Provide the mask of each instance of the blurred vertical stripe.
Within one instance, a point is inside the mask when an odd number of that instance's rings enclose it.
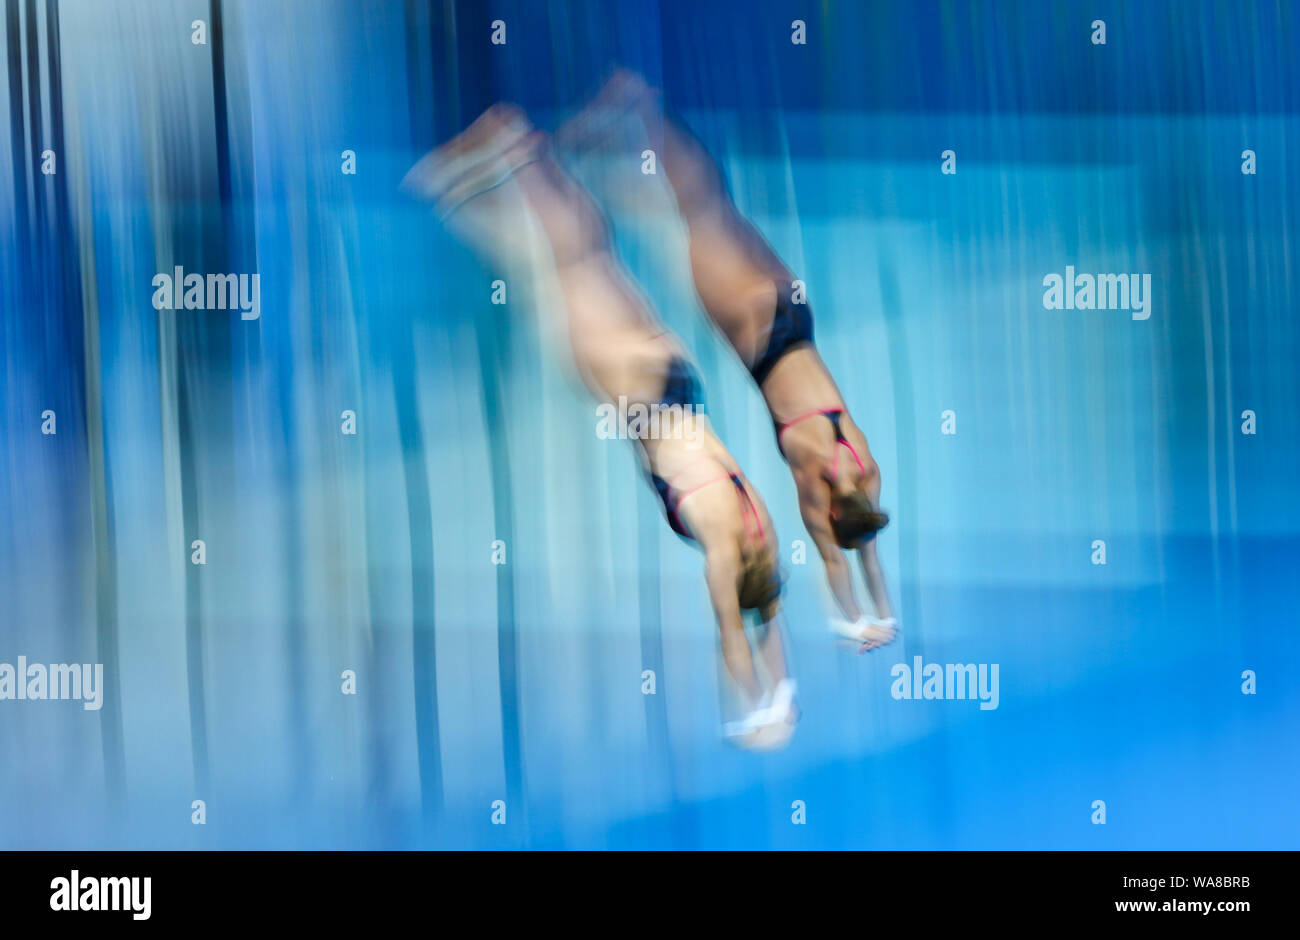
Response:
[[[779,0],[497,0],[112,0],[5,0],[0,140],[0,658],[105,663],[103,710],[0,701],[0,750],[16,769],[0,779],[0,845],[408,847],[1087,845],[1065,810],[1084,788],[1104,788],[1145,822],[1105,834],[1117,843],[1276,844],[1300,825],[1275,799],[1294,778],[1295,691],[1278,685],[1244,703],[1235,688],[1240,669],[1294,667],[1299,464],[1296,257],[1296,5],[1271,2],[829,2],[795,10]],[[412,162],[498,100],[514,100],[550,130],[582,103],[616,62],[644,71],[718,158],[739,205],[807,283],[820,348],[880,460],[893,524],[880,539],[903,608],[903,642],[882,657],[844,658],[825,637],[822,568],[790,561],[804,531],[761,398],[697,309],[681,227],[663,193],[643,192],[646,214],[614,213],[616,247],[640,286],[699,363],[716,425],[771,508],[786,563],[793,656],[807,710],[792,749],[758,759],[718,743],[716,637],[695,552],[672,537],[626,443],[596,438],[591,403],[571,375],[553,304],[511,282],[507,305],[489,302],[494,278],[396,185]],[[890,666],[914,655],[1003,663],[1004,704],[993,716],[892,700]],[[1157,312],[1143,323],[1120,311],[1045,311],[1041,278],[1064,267],[1152,273]],[[153,310],[151,279],[179,265],[188,273],[260,275],[262,318],[244,322],[235,310]],[[789,832],[793,799],[809,803],[809,828]],[[1088,42],[1091,18],[1108,19],[1109,45]],[[1107,539],[1111,564],[1089,563],[1092,539]],[[208,826],[190,824],[192,800],[208,800]],[[807,21],[808,46],[788,42],[794,17]],[[958,176],[937,171],[945,149],[957,150]],[[943,410],[957,411],[958,435],[938,433]],[[1257,177],[1239,170],[1247,146],[1260,155]],[[494,800],[507,801],[509,825],[490,824]],[[508,23],[507,46],[488,42],[496,18]],[[202,538],[208,564],[190,564],[191,541]],[[1258,414],[1259,434],[1240,433],[1244,410]],[[626,186],[657,186],[631,163]],[[492,540],[505,541],[508,564],[490,563]],[[656,672],[656,695],[641,694],[642,670]]]

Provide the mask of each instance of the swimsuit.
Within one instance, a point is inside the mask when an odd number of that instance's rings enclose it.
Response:
[[[775,424],[778,447],[783,457],[786,456],[781,443],[781,434],[790,427],[809,418],[820,416],[826,417],[831,423],[836,437],[836,447],[841,444],[847,448],[853,456],[864,476],[867,476],[865,465],[850,442],[843,435],[840,424],[840,420],[845,411],[840,408],[814,410],[783,424]],[[838,472],[838,458],[839,452],[836,448],[834,461],[831,467],[830,479],[836,479]]]
[[[728,479],[735,487],[740,498],[747,534],[751,533],[751,513],[754,524],[753,532],[765,543],[766,538],[760,515],[750,496],[741,477],[735,473],[726,473],[710,479],[684,492],[676,492],[670,481],[652,473],[651,479],[664,505],[670,527],[680,536],[687,539],[694,540],[678,513],[679,506],[686,498],[700,490]]]
[[[682,405],[684,410],[688,408],[698,413],[705,410],[702,392],[698,378],[689,362],[681,356],[673,356],[669,363],[663,392],[660,399],[661,406]]]
[[[766,349],[750,368],[751,375],[760,388],[780,358],[796,347],[813,342],[813,325],[812,316],[807,304],[792,304],[778,285],[776,303]]]
[[[669,523],[674,532],[686,539],[693,539],[677,511],[682,501],[692,494],[715,483],[730,480],[736,488],[741,499],[747,534],[751,531],[751,514],[757,535],[765,541],[761,518],[748,493],[741,477],[733,473],[724,473],[706,481],[683,493],[676,493],[670,482],[651,472],[650,479],[664,505]],[[698,378],[689,362],[681,356],[674,356],[669,363],[664,389],[660,398],[660,407],[678,405],[700,412],[704,411],[703,396]]]

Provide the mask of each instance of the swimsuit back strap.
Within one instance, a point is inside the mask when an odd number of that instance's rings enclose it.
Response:
[[[711,479],[694,487],[678,496],[674,502],[674,505],[677,509],[685,499],[698,491],[714,484],[732,478],[728,473]]]
[[[778,439],[783,432],[792,426],[810,418],[818,416],[828,417],[829,418],[833,415],[838,415],[843,413],[842,409],[835,408],[831,409],[819,409],[807,412],[783,424],[778,424]],[[835,421],[837,433],[838,435],[838,425]]]
[[[836,442],[849,449],[860,469],[864,478],[868,475],[864,463],[850,442],[842,437]],[[836,452],[836,465],[838,461],[838,449]]]
[[[729,479],[736,487],[741,501],[742,515],[745,523],[746,535],[756,532],[758,538],[761,542],[766,543],[766,536],[761,517],[748,492],[739,476],[735,474],[724,474],[702,483],[683,493],[673,501],[673,510],[676,515],[683,501],[690,496],[709,486]],[[751,512],[754,525],[752,531],[750,524]]]
[[[766,536],[760,515],[742,480],[738,475],[732,474],[730,478],[737,488],[741,501],[742,515],[744,519],[746,530],[746,536],[750,535],[750,513],[752,513],[758,538],[761,543],[766,544]]]
[[[864,463],[852,445],[844,436],[840,427],[839,418],[844,412],[842,408],[826,408],[811,411],[801,415],[778,427],[777,435],[779,447],[781,435],[788,428],[798,423],[813,417],[822,416],[830,420],[835,433],[837,445],[842,444],[849,449],[865,478],[866,474]],[[834,458],[832,463],[830,476],[833,481],[838,477],[838,449],[836,449]]]
[[[673,488],[673,481],[686,471],[701,461],[707,459],[713,459],[710,455],[704,454],[700,454],[696,459],[691,461],[681,468],[669,478],[665,482],[670,490]],[[715,481],[709,480],[710,483]]]

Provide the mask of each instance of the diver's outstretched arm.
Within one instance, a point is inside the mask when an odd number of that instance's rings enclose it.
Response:
[[[756,707],[763,693],[755,670],[752,653],[745,633],[743,617],[738,600],[736,586],[740,573],[740,558],[738,552],[718,548],[706,552],[706,577],[710,598],[720,631],[722,654],[727,671],[745,697],[744,707],[747,713]]]
[[[890,600],[885,576],[877,554],[877,540],[873,538],[860,543],[858,553],[866,585],[876,611],[876,617],[881,620],[894,620],[894,614]]]

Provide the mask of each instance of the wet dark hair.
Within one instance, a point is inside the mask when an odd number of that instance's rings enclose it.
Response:
[[[874,507],[865,493],[855,491],[850,493],[834,495],[831,500],[830,517],[832,530],[837,543],[843,548],[854,548],[863,540],[874,536],[876,532],[888,525],[889,519],[888,515]]]
[[[763,609],[779,597],[782,587],[776,556],[774,552],[764,552],[747,559],[742,570],[738,591],[739,605],[742,611]]]

